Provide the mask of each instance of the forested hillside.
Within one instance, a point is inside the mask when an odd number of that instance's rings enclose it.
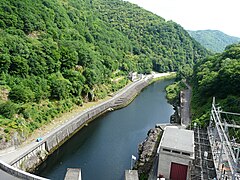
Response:
[[[190,35],[200,43],[206,48],[214,52],[223,52],[226,46],[235,43],[240,42],[240,38],[236,37],[230,36],[220,31],[216,30],[199,30],[197,31],[188,31]]]
[[[166,21],[162,18],[139,7],[133,4],[131,4],[125,1],[113,0],[95,0],[92,4],[97,15],[99,13],[99,18],[106,22],[110,23],[113,28],[123,33],[130,39],[133,44],[132,55],[138,55],[139,59],[143,59],[153,65],[153,69],[160,72],[169,71],[176,71],[184,66],[187,67],[191,67],[196,61],[207,53],[206,49],[203,48],[199,43],[192,39],[186,31],[179,25],[172,21]],[[132,60],[135,58],[131,56]]]
[[[240,44],[234,44],[226,47],[225,51],[223,53],[208,57],[202,61],[198,62],[195,66],[194,71],[193,82],[194,86],[193,91],[193,98],[192,102],[193,108],[193,119],[197,122],[201,124],[206,124],[209,120],[209,115],[211,108],[211,104],[214,96],[216,99],[216,103],[225,111],[240,113],[240,92],[239,94],[240,86]],[[227,117],[223,117],[230,123],[234,122],[231,120],[235,120],[235,123],[240,124],[240,120],[239,116],[234,116],[228,115]],[[240,141],[240,134],[238,134],[239,139]],[[236,133],[240,133],[240,132],[236,131]]]
[[[1,0],[0,9],[0,123],[0,140],[7,145],[15,131],[15,141],[26,137],[38,128],[63,112],[70,111],[75,105],[81,105],[86,101],[93,101],[104,97],[109,93],[115,91],[127,83],[127,76],[130,71],[137,71],[141,73],[148,73],[153,69],[160,72],[175,71],[184,67],[191,68],[194,63],[206,55],[207,51],[188,35],[186,31],[174,22],[167,22],[163,19],[132,4],[123,1],[87,0],[23,0],[19,1],[11,0]]]

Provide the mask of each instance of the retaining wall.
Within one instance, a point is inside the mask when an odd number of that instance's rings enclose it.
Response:
[[[18,169],[14,167],[13,167],[6,163],[2,161],[0,161],[0,169],[1,169],[7,173],[20,179],[29,180],[48,180],[48,179],[37,176],[26,172]],[[3,175],[2,177],[1,175],[1,179],[4,179]]]
[[[38,177],[20,170],[26,163],[31,164],[32,168],[36,167],[50,154],[72,136],[80,129],[86,124],[98,116],[112,109],[116,109],[125,106],[138,94],[139,94],[142,89],[149,85],[149,80],[145,81],[143,80],[138,82],[132,87],[118,97],[114,97],[106,102],[91,108],[87,111],[82,113],[73,119],[72,119],[62,126],[53,131],[56,131],[50,135],[46,135],[43,140],[38,143],[33,147],[11,162],[10,166],[5,163],[0,162],[0,168],[5,171],[24,179],[33,179]],[[46,156],[41,157],[41,152],[47,152]],[[28,162],[32,160],[34,162]],[[29,170],[28,168],[24,170]]]

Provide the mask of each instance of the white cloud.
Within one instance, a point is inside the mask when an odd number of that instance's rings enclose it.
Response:
[[[234,36],[240,37],[240,25],[239,21],[240,15],[240,0],[127,0],[130,2],[137,4],[142,7],[159,15],[167,20],[172,20],[176,22],[182,26],[186,29],[191,30],[196,30],[211,29],[223,31],[225,33]]]

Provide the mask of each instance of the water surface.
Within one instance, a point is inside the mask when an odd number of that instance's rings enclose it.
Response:
[[[83,180],[120,180],[124,179],[124,170],[130,169],[131,155],[135,155],[137,157],[138,144],[144,140],[149,129],[154,127],[158,123],[169,123],[170,117],[173,113],[173,109],[171,105],[167,103],[165,96],[164,87],[174,81],[171,80],[157,82],[149,86],[128,106],[122,109],[108,113],[98,118],[82,129],[47,159],[39,168],[37,174],[47,178],[59,180],[64,178],[67,168],[81,168]]]

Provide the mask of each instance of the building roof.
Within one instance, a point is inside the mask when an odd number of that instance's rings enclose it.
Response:
[[[184,152],[194,153],[194,132],[190,130],[180,129],[178,127],[174,126],[168,126],[166,127],[165,127],[163,135],[161,140],[160,145],[161,148],[165,148],[172,149]]]

